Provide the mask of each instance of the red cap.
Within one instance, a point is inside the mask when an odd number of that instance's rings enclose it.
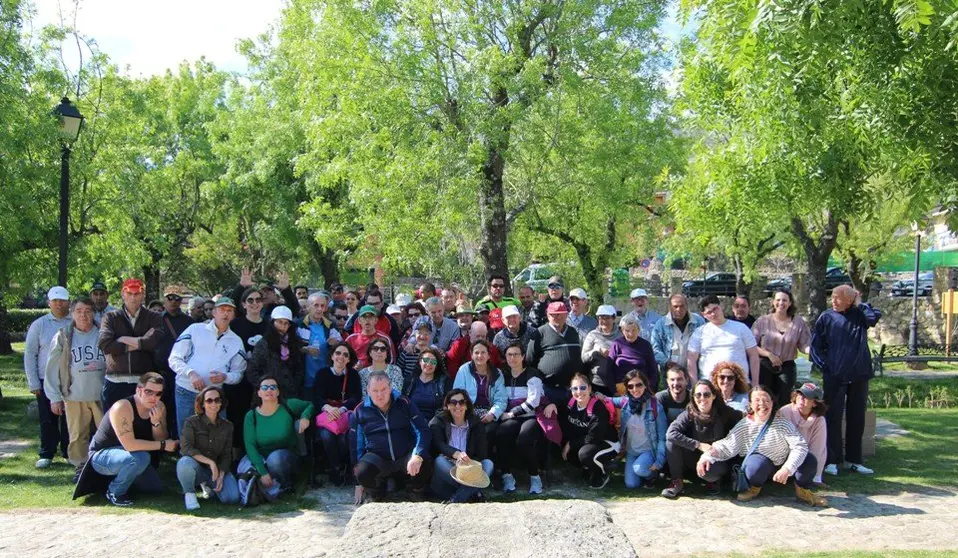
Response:
[[[134,294],[144,292],[144,284],[142,280],[134,278],[129,278],[123,282],[122,287],[122,291],[127,292]]]
[[[489,323],[489,327],[493,329],[503,329],[505,326],[502,316],[502,308],[495,308],[490,311]]]
[[[567,314],[568,310],[564,302],[557,301],[555,302],[551,302],[547,307],[547,314]]]

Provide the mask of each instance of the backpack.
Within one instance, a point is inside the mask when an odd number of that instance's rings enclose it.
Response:
[[[618,410],[610,399],[606,399],[601,402],[607,409],[609,416],[609,423],[613,428],[617,427],[619,419]],[[586,408],[587,416],[591,419],[594,414],[594,406],[599,399],[593,396],[590,400]],[[575,400],[573,397],[569,402],[568,406],[570,410],[575,406]]]

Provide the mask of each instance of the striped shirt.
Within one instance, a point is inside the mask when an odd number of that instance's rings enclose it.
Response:
[[[768,458],[774,465],[782,467],[793,474],[805,459],[808,452],[807,443],[792,423],[782,417],[775,417],[755,452]],[[737,423],[725,438],[713,444],[711,461],[725,461],[737,455],[745,457],[764,424],[747,416]]]

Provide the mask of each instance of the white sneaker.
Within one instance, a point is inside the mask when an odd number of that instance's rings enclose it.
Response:
[[[46,458],[39,458],[35,463],[35,468],[40,469],[44,469],[50,467],[52,463],[52,459]]]
[[[502,475],[503,492],[506,493],[514,492],[516,489],[516,483],[515,479],[513,475],[508,473]]]
[[[184,496],[185,506],[188,511],[194,511],[200,509],[200,505],[198,501],[196,493],[186,493]]]
[[[197,498],[208,499],[212,496],[213,491],[207,483],[204,482],[200,484],[200,492],[201,493],[197,494]]]
[[[542,480],[540,476],[536,475],[537,476],[530,476],[530,483],[529,494],[542,494],[543,490]]]
[[[860,473],[858,474],[870,475],[874,473],[873,470],[861,464],[851,463],[846,463],[845,466],[849,471]]]
[[[824,469],[824,473],[827,474],[835,476],[839,475],[838,474],[838,468],[836,464],[828,464]]]

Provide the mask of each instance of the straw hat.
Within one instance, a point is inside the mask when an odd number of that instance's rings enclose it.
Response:
[[[490,484],[490,480],[487,474],[483,470],[480,462],[471,460],[467,463],[452,467],[450,474],[454,480],[463,485],[478,488],[487,488]]]

